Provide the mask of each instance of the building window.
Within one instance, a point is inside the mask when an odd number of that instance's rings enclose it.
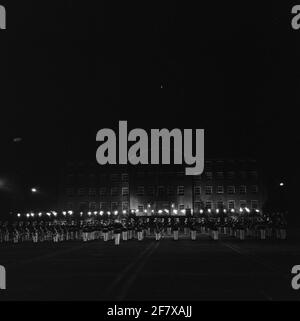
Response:
[[[79,205],[79,211],[82,212],[87,210],[87,203],[85,202],[81,202]]]
[[[67,210],[74,210],[74,204],[72,202],[68,202],[67,205]]]
[[[125,211],[123,210],[128,211],[129,210],[129,206],[128,202],[122,202],[122,210]]]
[[[74,194],[74,188],[67,188],[66,191],[67,196],[73,196]]]
[[[211,195],[213,192],[213,187],[211,186],[205,186],[205,194],[207,195]]]
[[[128,174],[127,173],[123,173],[122,176],[122,182],[128,182]]]
[[[217,201],[217,209],[221,209],[225,206],[224,205],[223,201]]]
[[[158,186],[157,191],[158,191],[158,195],[161,196],[164,194],[164,186]]]
[[[258,186],[256,185],[252,185],[251,188],[251,193],[255,194],[258,193]]]
[[[82,196],[86,195],[86,191],[85,188],[79,188],[78,191],[78,195],[81,196]]]
[[[107,191],[106,192],[106,188],[100,188],[100,196],[105,196]]]
[[[213,169],[212,168],[212,161],[205,161],[205,168],[209,170]]]
[[[201,187],[200,186],[196,186],[195,185],[194,190],[195,195],[201,195]]]
[[[154,194],[154,186],[148,186],[147,190],[147,194],[151,196],[155,195]]]
[[[89,210],[91,211],[95,211],[97,208],[97,204],[94,202],[90,202],[89,205]]]
[[[96,196],[96,189],[94,188],[90,188],[89,191],[89,196]]]
[[[227,188],[227,192],[230,196],[231,195],[235,194],[235,186],[228,186]]]
[[[235,177],[235,172],[231,171],[229,171],[227,175],[229,180],[233,180]]]
[[[118,188],[114,187],[112,188],[111,189],[111,196],[117,196],[118,194]]]
[[[251,206],[252,210],[258,209],[258,201],[256,200],[251,200]]]
[[[222,186],[217,186],[217,193],[219,194],[223,194],[224,192],[224,187]]]
[[[241,195],[246,194],[246,186],[245,185],[241,185],[239,188],[239,194],[243,194]]]
[[[185,190],[184,186],[178,186],[177,189],[177,195],[180,196],[184,196],[185,192]]]
[[[114,211],[118,210],[118,202],[112,202],[111,205],[111,210]]]
[[[172,186],[168,186],[167,191],[168,195],[174,195],[174,187]]]
[[[205,208],[208,209],[212,209],[212,202],[210,201],[206,201],[205,204]]]
[[[217,171],[216,176],[218,180],[223,180],[224,178],[224,173],[222,172],[218,172]]]
[[[117,174],[111,174],[111,176],[110,177],[112,182],[118,182],[119,178],[119,175]]]
[[[123,187],[122,190],[122,196],[128,196],[129,195],[129,191],[128,187]]]
[[[247,203],[246,200],[240,200],[240,207],[243,208],[247,207]]]
[[[252,171],[248,174],[250,174],[250,178],[253,179],[257,179],[258,178],[258,174],[257,171]]]
[[[228,208],[229,210],[234,209],[235,209],[235,201],[233,200],[229,200],[228,203]]]
[[[107,210],[107,203],[105,202],[100,202],[100,204],[99,209],[103,211],[106,210]]]
[[[143,213],[144,211],[144,206],[143,205],[139,205],[138,207],[138,211],[139,213]]]
[[[144,186],[138,186],[137,191],[137,195],[140,196],[144,196]]]
[[[212,172],[206,172],[205,174],[206,176],[207,181],[208,180],[212,180]]]
[[[195,211],[200,211],[200,209],[203,209],[204,205],[203,207],[203,202],[201,201],[196,201],[194,207],[195,207]]]

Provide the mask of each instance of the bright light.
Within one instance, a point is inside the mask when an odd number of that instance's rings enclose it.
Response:
[[[123,210],[122,213],[125,214],[127,213],[126,210]]]
[[[211,213],[211,209],[209,207],[208,212]]]
[[[19,213],[16,215],[19,217],[21,217],[21,214]]]
[[[29,218],[30,216],[29,212],[28,214],[27,212],[26,217]]]
[[[226,213],[228,211],[225,209],[223,209],[223,212]]]
[[[35,188],[31,188],[31,192],[34,193],[38,192],[37,191],[37,189]]]
[[[100,212],[101,217],[104,213],[103,211],[100,211]]]
[[[111,215],[111,212],[109,211],[106,213],[109,215]]]
[[[260,212],[259,209],[254,210],[258,213]]]
[[[51,214],[52,213],[47,212],[47,216],[49,216],[50,218]]]
[[[183,209],[182,208],[181,213],[185,214],[187,212],[185,211],[187,210]]]
[[[202,214],[203,213],[203,209],[200,209],[200,213]]]
[[[239,211],[242,212],[243,212],[243,209],[240,207]]]
[[[284,184],[283,182],[279,182],[281,183],[279,184],[281,187],[285,185]]]
[[[161,214],[162,212],[162,210],[159,210],[158,213]]]
[[[173,209],[175,205],[173,204],[171,206]]]
[[[233,213],[236,211],[233,209],[229,210]]]
[[[173,211],[174,214],[177,214],[178,212],[177,208],[176,210],[175,208]]]
[[[114,215],[118,215],[118,211],[116,211],[118,210],[114,211]]]
[[[151,210],[152,213],[154,213],[154,210]]]
[[[167,209],[163,210],[167,213],[169,213],[169,210]]]
[[[249,214],[250,210],[247,206],[245,209]]]
[[[31,217],[34,217],[34,213],[31,213]]]
[[[68,214],[71,215],[73,214],[73,211],[69,210],[71,211],[68,211]]]
[[[219,213],[219,209],[216,209],[216,213]]]
[[[94,211],[94,215],[97,215],[99,213],[96,211]]]
[[[83,214],[83,212],[80,212],[80,216],[84,215]]]
[[[152,207],[150,206],[152,205],[148,204],[148,208]]]
[[[92,213],[89,211],[88,214],[88,216],[91,216]]]
[[[64,211],[61,213],[65,216],[67,214],[66,211]]]

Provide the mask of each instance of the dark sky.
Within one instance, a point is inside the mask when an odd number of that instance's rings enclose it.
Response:
[[[285,0],[280,4],[227,3],[213,1],[194,6],[173,1],[154,4],[141,1],[129,4],[125,0],[121,6],[114,3],[97,1],[92,4],[85,4],[69,0],[54,1],[15,1],[7,5],[8,17],[8,30],[0,33],[2,66],[1,92],[2,98],[0,138],[2,147],[1,160],[3,173],[18,169],[33,183],[54,184],[57,171],[65,159],[76,157],[95,159],[96,144],[95,137],[97,130],[106,127],[116,127],[119,120],[128,120],[130,128],[205,128],[205,150],[207,156],[251,156],[259,159],[267,174],[276,180],[293,175],[296,163],[299,143],[297,112],[300,88],[299,49],[300,32],[293,31],[290,26],[291,6]],[[22,137],[23,141],[17,145],[12,142],[13,137]]]

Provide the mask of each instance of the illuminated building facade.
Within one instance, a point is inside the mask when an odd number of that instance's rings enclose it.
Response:
[[[187,213],[194,213],[228,211],[234,212],[257,210],[262,211],[266,197],[266,192],[256,161],[251,159],[244,160],[218,159],[205,160],[205,170],[201,176],[185,176],[184,168],[176,166],[156,166],[152,165],[144,166],[100,166],[96,164],[87,162],[70,162],[63,171],[60,188],[59,208],[66,211],[71,210],[78,213],[94,212],[111,213],[134,213],[138,215],[170,214],[175,215],[183,215]]]

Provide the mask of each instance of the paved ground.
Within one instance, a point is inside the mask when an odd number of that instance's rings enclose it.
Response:
[[[286,241],[240,241],[229,239],[214,241],[204,235],[196,241],[183,239],[176,242],[169,238],[156,242],[153,238],[139,242],[135,240],[121,243],[119,247],[114,246],[112,242],[95,241],[90,243],[75,242],[59,243],[46,243],[0,244],[0,264],[6,267],[7,275],[7,291],[0,291],[0,300],[300,300],[300,290],[296,291],[291,288],[291,268],[300,263],[300,240],[294,239]]]

